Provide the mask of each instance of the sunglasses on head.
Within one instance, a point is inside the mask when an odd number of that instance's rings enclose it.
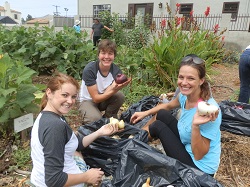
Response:
[[[191,63],[192,62],[198,65],[201,64],[205,63],[203,62],[205,61],[200,58],[195,56],[191,57],[193,56],[187,56],[183,58],[181,62],[184,63]]]

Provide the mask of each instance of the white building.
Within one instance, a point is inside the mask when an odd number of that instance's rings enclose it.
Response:
[[[176,10],[176,3],[180,4],[179,14],[189,14],[193,10],[195,14],[204,14],[207,7],[210,7],[210,14],[232,14],[232,17],[238,14],[250,14],[250,0],[237,0],[239,1],[231,0],[194,0],[190,1],[184,0],[167,0],[165,1],[159,0],[107,0],[103,1],[99,0],[77,0],[78,6],[78,15],[90,15],[97,16],[100,11],[107,10],[111,12],[118,13],[121,15],[130,14],[131,16],[135,16],[138,10],[144,14],[155,15],[168,14],[166,7],[166,4],[168,4],[172,11]]]
[[[118,0],[77,0],[78,8],[78,15],[75,19],[83,18],[84,21],[88,17],[93,17],[98,16],[98,13],[102,11],[108,11],[112,13],[119,13],[119,15],[124,16],[129,15],[133,17],[139,12],[144,15],[148,14],[151,16],[157,16],[168,15],[168,11],[165,4],[168,4],[172,12],[172,15],[175,15],[176,6],[177,2],[180,5],[177,14],[181,17],[182,15],[189,16],[191,11],[193,11],[193,15],[204,15],[204,13],[207,9],[207,7],[210,7],[209,15],[213,15],[213,17],[220,17],[221,19],[219,25],[221,29],[226,28],[228,32],[224,33],[226,45],[230,48],[234,48],[240,51],[250,44],[250,0],[183,0]],[[232,25],[237,25],[237,29],[231,29]],[[238,28],[244,24],[244,29],[242,30]],[[89,26],[86,23],[87,29]],[[237,19],[241,16],[241,19]]]
[[[21,24],[21,12],[14,10],[10,8],[10,4],[6,1],[4,5],[5,6],[0,6],[0,16],[7,16],[13,19],[13,20],[19,24]]]

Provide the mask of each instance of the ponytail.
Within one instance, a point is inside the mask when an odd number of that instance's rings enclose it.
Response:
[[[45,107],[47,104],[48,99],[46,93],[44,93],[43,98],[42,96],[40,107],[40,111],[42,111]]]
[[[206,101],[212,96],[211,91],[210,84],[205,80],[203,84],[200,86],[201,92],[200,97],[205,101]]]

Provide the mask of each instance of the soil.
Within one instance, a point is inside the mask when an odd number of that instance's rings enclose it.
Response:
[[[226,187],[245,187],[250,186],[250,137],[239,135],[233,134],[222,130],[222,151],[220,167],[215,176],[218,181]],[[238,64],[215,64],[212,69],[213,71],[213,75],[210,75],[211,81],[211,85],[213,96],[218,103],[224,100],[229,100],[236,99],[239,88]],[[22,170],[15,170],[11,169],[15,164],[14,160],[10,158],[13,150],[13,137],[9,135],[9,138],[0,138],[0,186],[16,187],[17,186],[26,186],[25,182],[29,176],[29,171],[24,171],[28,169],[22,168],[18,168]],[[73,129],[76,130],[79,126],[79,118],[76,112],[72,112],[67,116],[66,116]],[[39,76],[34,79],[35,82],[45,83],[49,80],[47,76]],[[22,147],[29,146],[29,141],[26,141]]]

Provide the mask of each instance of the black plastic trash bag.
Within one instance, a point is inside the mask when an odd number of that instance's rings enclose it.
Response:
[[[155,96],[145,96],[138,102],[130,106],[127,111],[126,111],[122,113],[120,118],[127,123],[130,123],[130,119],[132,115],[136,112],[139,112],[148,110],[152,108],[157,105],[160,101],[160,98]],[[139,128],[142,128],[148,121],[152,116],[153,115],[145,117],[143,120],[142,120],[138,122],[135,124],[133,125]]]
[[[110,136],[104,136],[99,138],[92,143],[82,151],[83,156],[86,163],[92,168],[102,168],[106,176],[112,175],[116,168],[119,161],[121,155],[121,151],[127,142],[133,139],[137,139],[143,142],[147,142],[148,140],[147,132],[136,127],[132,126],[125,122],[125,127],[123,131],[119,132],[114,135]],[[105,124],[109,123],[109,118],[103,118],[98,121],[85,125],[78,127],[78,131],[81,135],[85,136],[95,131]],[[120,139],[114,139],[118,137]]]
[[[150,178],[150,185],[156,187],[172,185],[176,187],[196,187],[200,186],[207,187],[223,187],[219,182],[209,175],[199,170],[186,165],[182,163],[175,159],[169,157],[153,148],[147,144],[132,138],[122,150],[121,158],[111,181],[103,181],[101,187],[141,187],[146,181],[149,176]]]
[[[227,100],[220,102],[219,104],[222,114],[222,119],[221,130],[224,130],[235,134],[242,135],[250,136],[250,105],[245,103],[237,102],[231,102]]]
[[[126,111],[121,114],[121,119],[128,123],[130,123],[130,119],[132,115],[136,112],[139,112],[148,110],[154,107],[160,103],[161,101],[162,100],[158,97],[154,96],[145,96],[138,102],[130,106]],[[135,124],[132,125],[135,126],[139,128],[141,128],[151,119],[153,115],[149,115],[140,121]],[[179,108],[177,108],[172,110],[171,111],[172,115],[176,117],[177,118],[179,110]],[[177,88],[177,94],[179,93]],[[175,95],[174,97],[176,97]]]

